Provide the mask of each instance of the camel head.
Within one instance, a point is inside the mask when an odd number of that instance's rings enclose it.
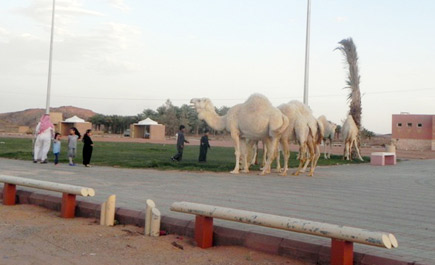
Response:
[[[332,132],[335,132],[337,127],[337,124],[334,123],[329,121],[329,122],[331,129]]]
[[[216,112],[215,108],[210,99],[206,98],[193,98],[190,102],[191,104],[196,110],[198,114],[198,119],[206,121],[207,125],[216,130],[224,130],[225,128],[225,119],[218,115]]]
[[[205,112],[215,112],[215,108],[210,99],[206,98],[195,98],[191,99],[190,103],[194,106],[198,113]]]

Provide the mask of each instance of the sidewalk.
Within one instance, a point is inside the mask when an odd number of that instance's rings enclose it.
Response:
[[[385,167],[375,167],[365,164],[317,168],[315,177],[297,176],[280,177],[276,174],[261,177],[255,174],[243,175],[233,175],[225,173],[200,173],[95,167],[91,168],[47,165],[34,164],[27,161],[0,159],[0,174],[19,176],[51,181],[89,186],[95,188],[97,195],[87,200],[101,202],[111,194],[117,194],[117,206],[144,211],[146,199],[150,198],[154,200],[162,214],[191,220],[192,216],[170,212],[169,207],[173,201],[190,201],[294,217],[395,233],[399,243],[399,249],[387,250],[355,244],[355,250],[386,257],[390,257],[430,264],[435,264],[435,246],[433,245],[435,236],[435,160],[417,160],[400,162],[397,166]],[[329,245],[329,240],[310,236],[217,220],[217,224],[233,228],[248,230],[315,243]]]

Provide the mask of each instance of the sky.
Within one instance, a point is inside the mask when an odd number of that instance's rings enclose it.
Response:
[[[254,93],[265,94],[276,107],[291,100],[303,100],[306,12],[306,1],[297,0],[182,0],[134,0],[56,0],[51,107],[70,105],[91,109],[102,114],[135,115],[147,108],[156,108],[169,99],[176,105],[189,104],[190,99],[196,97],[208,97],[218,106],[231,106],[242,102]],[[346,70],[342,54],[335,49],[341,39],[352,37],[358,47],[364,127],[378,133],[391,133],[391,115],[403,112],[419,114],[435,114],[435,16],[435,0],[408,1],[404,0],[312,0],[311,42],[309,88],[309,104],[315,116],[325,115],[329,120],[341,124],[348,112],[347,92],[345,88]],[[52,0],[2,0],[0,7],[0,113],[17,111],[29,108],[45,108],[47,83],[51,12]]]

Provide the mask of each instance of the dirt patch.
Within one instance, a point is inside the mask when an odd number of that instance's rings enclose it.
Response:
[[[162,264],[227,264],[248,265],[255,264],[291,264],[296,265],[309,264],[299,261],[254,251],[240,247],[216,247],[206,250],[194,247],[189,239],[173,235],[169,235],[157,238],[146,237],[142,235],[142,228],[131,226],[104,227],[97,224],[95,220],[82,218],[68,219],[62,219],[58,217],[59,213],[47,210],[36,206],[28,205],[6,206],[0,205],[0,264],[151,264],[155,265]]]

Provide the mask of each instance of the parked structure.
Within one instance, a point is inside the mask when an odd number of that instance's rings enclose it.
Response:
[[[82,135],[89,129],[92,129],[92,124],[76,116],[72,116],[74,117],[69,118],[64,121],[61,122],[59,127],[58,130],[61,134],[65,136],[69,134],[69,130],[73,127],[76,127]]]
[[[397,144],[397,149],[402,150],[419,150],[417,151],[430,150],[435,151],[435,115],[428,115],[416,114],[403,113],[399,114],[392,114],[392,139],[398,139]]]
[[[146,119],[130,125],[130,134],[132,138],[143,138],[153,140],[164,140],[165,138],[165,126],[161,124],[159,124],[155,121],[149,118],[146,118]]]

